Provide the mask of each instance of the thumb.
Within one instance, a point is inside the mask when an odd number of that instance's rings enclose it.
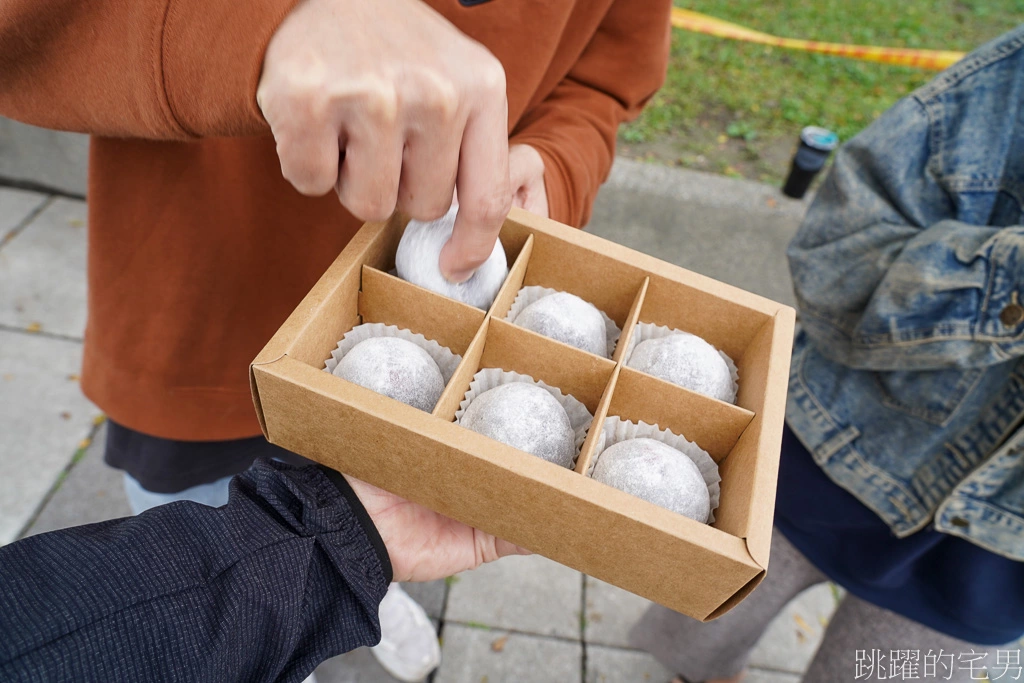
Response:
[[[502,539],[496,539],[495,548],[498,557],[503,557],[511,555],[532,555],[532,552],[520,546],[511,543]]]

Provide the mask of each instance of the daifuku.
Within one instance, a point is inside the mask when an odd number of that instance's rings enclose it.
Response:
[[[539,386],[523,382],[513,382],[500,385],[482,393],[471,400],[459,422],[462,426],[558,465],[568,468],[572,467],[575,456],[575,434],[566,411],[550,392]]]
[[[696,464],[682,452],[662,442],[646,437],[617,442],[599,454],[593,473],[594,479],[659,506],[678,513],[705,524],[710,516],[710,495],[707,485]]]
[[[520,326],[561,342],[603,357],[608,357],[606,323],[600,311],[592,304],[575,295],[565,292],[557,292],[543,297],[523,308],[512,322]]]
[[[334,375],[427,412],[432,411],[443,391],[445,383],[438,365],[424,349],[407,340],[393,337],[372,337],[357,344],[344,356],[333,371]]]
[[[485,310],[491,305],[507,275],[507,262],[505,252],[499,240],[495,244],[489,257],[468,280],[462,283],[450,283],[441,273],[439,262],[442,249],[452,234],[458,207],[454,205],[445,216],[434,221],[426,222],[412,220],[408,224],[398,246],[396,257],[396,270],[399,277],[407,281],[435,292]]]

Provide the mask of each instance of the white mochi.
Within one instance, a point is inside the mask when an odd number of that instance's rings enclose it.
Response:
[[[458,209],[457,205],[453,205],[446,215],[434,221],[426,222],[413,220],[409,222],[401,239],[396,254],[396,270],[399,277],[407,281],[435,292],[485,310],[491,305],[508,273],[505,251],[497,240],[490,256],[466,282],[452,283],[445,279],[440,270],[439,261],[442,248],[451,237]]]
[[[629,358],[627,366],[704,395],[730,403],[735,401],[736,389],[730,368],[717,349],[699,337],[685,332],[677,332],[667,336],[643,341],[636,345]]]
[[[336,376],[429,413],[434,408],[443,391],[445,383],[437,364],[424,349],[407,340],[393,337],[373,337],[356,344],[341,360],[332,373]]]
[[[512,322],[517,325],[572,346],[603,357],[608,357],[608,347],[606,325],[603,317],[598,309],[592,304],[575,295],[564,292],[558,292],[544,297],[525,307]]]
[[[662,442],[648,438],[639,438],[619,442],[609,447],[599,455],[593,473],[594,479],[642,499],[702,523],[707,523],[711,511],[708,487],[696,464],[682,452]]]
[[[486,391],[472,399],[458,423],[464,427],[563,467],[571,468],[575,457],[575,434],[566,411],[550,392],[539,386],[523,382],[511,382]]]

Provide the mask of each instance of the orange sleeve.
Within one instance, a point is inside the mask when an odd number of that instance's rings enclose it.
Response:
[[[588,221],[597,191],[610,172],[619,123],[636,117],[664,81],[670,44],[670,0],[615,0],[578,62],[547,98],[524,116],[510,137],[510,144],[528,144],[536,148],[545,162],[545,181],[551,218],[570,225],[583,226]]]
[[[0,114],[34,125],[106,136],[160,139],[187,139],[196,137],[257,134],[268,130],[254,99],[266,46],[274,31],[298,0],[256,0],[244,3],[223,0],[5,0],[0,3]]]

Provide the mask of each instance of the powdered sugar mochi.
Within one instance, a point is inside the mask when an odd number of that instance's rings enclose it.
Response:
[[[398,245],[396,256],[396,272],[400,278],[440,294],[485,310],[491,305],[507,275],[507,259],[499,239],[496,243],[488,259],[468,280],[462,283],[453,283],[446,280],[440,270],[439,261],[442,249],[452,235],[458,209],[457,205],[453,205],[446,215],[439,219],[427,222],[410,220]]]
[[[469,403],[459,421],[462,426],[558,465],[568,468],[572,467],[575,456],[575,434],[566,411],[550,392],[539,386],[523,382],[513,382],[497,386],[480,394]]]
[[[682,452],[662,442],[648,438],[638,438],[618,442],[604,450],[599,456],[593,472],[594,479],[642,499],[705,524],[710,517],[710,496],[707,485],[696,464]]]
[[[410,341],[394,337],[372,337],[357,344],[344,356],[333,371],[334,375],[429,413],[434,408],[443,391],[445,383],[438,365],[425,350]]]
[[[701,338],[685,332],[677,332],[663,337],[644,340],[637,344],[625,365],[695,392],[730,403],[735,401],[736,389],[731,370],[725,360],[716,348]]]
[[[575,295],[565,292],[558,292],[543,297],[525,307],[511,322],[515,324],[561,342],[603,357],[608,357],[608,346],[605,321],[599,310],[592,304]]]

